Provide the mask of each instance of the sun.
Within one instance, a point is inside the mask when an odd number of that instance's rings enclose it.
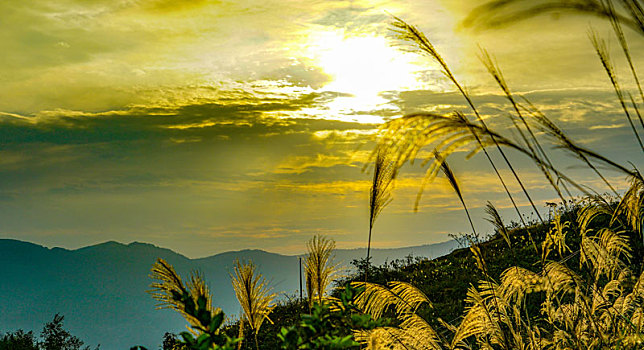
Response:
[[[344,37],[336,33],[332,33],[324,38],[323,46],[328,46],[321,51],[318,60],[320,67],[334,79],[326,88],[357,94],[371,94],[389,90],[397,90],[403,88],[408,88],[416,83],[414,73],[418,68],[411,64],[407,56],[389,45],[385,37],[374,36]]]
[[[384,100],[378,95],[385,91],[397,91],[418,88],[420,84],[416,78],[416,72],[420,70],[418,65],[414,63],[411,55],[391,46],[386,37],[371,35],[346,36],[341,31],[317,33],[315,41],[310,47],[315,64],[323,70],[331,79],[323,90],[352,94],[354,109],[361,106],[373,108],[373,104],[383,103]]]

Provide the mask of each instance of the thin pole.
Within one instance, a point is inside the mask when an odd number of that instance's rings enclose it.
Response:
[[[300,302],[304,301],[303,300],[302,287],[302,259],[303,258],[299,257],[299,286],[300,298]]]

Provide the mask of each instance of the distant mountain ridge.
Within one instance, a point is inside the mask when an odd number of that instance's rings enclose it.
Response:
[[[61,248],[47,248],[36,244],[10,239],[0,239],[0,333],[21,329],[39,332],[43,324],[51,320],[54,314],[59,313],[65,316],[66,328],[92,346],[100,343],[103,350],[129,349],[132,345],[143,345],[150,349],[157,349],[165,332],[177,332],[185,329],[185,321],[176,313],[169,310],[155,310],[155,301],[146,293],[152,280],[148,277],[151,266],[159,258],[163,258],[173,265],[182,276],[194,270],[201,271],[210,285],[216,305],[222,308],[228,316],[235,317],[240,311],[231,286],[229,274],[235,260],[253,260],[270,283],[276,293],[295,295],[299,289],[298,255],[290,256],[258,250],[246,250],[226,252],[198,259],[191,259],[174,251],[149,244],[136,242],[125,244],[112,241],[73,250]],[[455,241],[427,245],[389,249],[372,249],[374,264],[381,264],[386,260],[400,259],[410,255],[434,258],[447,254],[458,247]],[[335,253],[337,262],[346,268],[353,259],[365,258],[366,249],[337,249]]]

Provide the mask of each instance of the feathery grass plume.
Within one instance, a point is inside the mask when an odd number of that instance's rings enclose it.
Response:
[[[636,129],[626,103],[625,97],[617,80],[617,77],[611,62],[609,52],[606,45],[606,42],[597,35],[597,33],[591,30],[589,36],[595,50],[607,74],[614,89],[621,106],[635,136],[643,152],[644,150],[644,145],[640,136]]]
[[[358,331],[354,332],[354,339],[363,345],[365,350],[408,350],[412,349],[417,350],[436,350],[445,349],[442,347],[437,347],[427,343],[427,338],[423,332],[411,332],[404,329],[393,327],[380,327],[367,331]]]
[[[618,195],[617,191],[590,160],[589,158],[593,158],[602,162],[618,171],[622,172],[629,176],[635,176],[634,172],[589,149],[580,146],[571,139],[544,114],[527,100],[525,100],[529,106],[529,110],[538,124],[539,129],[551,137],[557,146],[562,149],[568,151],[573,155],[582,161],[592,170],[593,170],[615,195]],[[592,195],[586,191],[582,191],[587,197]]]
[[[308,253],[305,260],[305,272],[307,289],[309,300],[309,307],[317,297],[317,303],[322,303],[327,288],[334,279],[338,271],[337,265],[332,265],[333,253],[335,246],[335,241],[324,236],[317,234],[307,242],[307,249]]]
[[[530,293],[543,291],[544,277],[539,274],[524,268],[516,267],[517,266],[506,269],[501,275],[501,279],[500,292],[503,296],[505,298],[511,302],[522,304],[526,296]]]
[[[611,1],[606,1],[606,6],[608,10],[611,24],[614,32],[622,49],[622,51],[629,65],[630,71],[638,89],[639,94],[642,102],[644,103],[644,92],[642,89],[640,81],[637,73],[631,56],[629,47],[623,31],[621,23],[615,12],[615,7]],[[636,105],[633,100],[633,105],[638,115],[639,121],[643,129],[644,127],[644,121],[641,116],[638,109]]]
[[[458,81],[453,74],[446,63],[433,45],[421,31],[397,17],[393,16],[394,20],[392,24],[393,28],[393,32],[397,34],[398,39],[419,51],[430,56],[440,65],[445,76],[450,80],[465,99],[483,128],[487,130],[487,125],[474,104],[469,94]],[[492,135],[491,139],[497,150],[504,160],[532,207],[539,220],[543,221],[532,199],[520,178],[498,142]],[[498,170],[484,146],[475,134],[475,138],[485,154],[488,161],[491,165],[515,207],[517,211],[519,211],[512,196]],[[523,216],[519,213],[520,220]],[[463,114],[462,118],[467,118]]]
[[[202,275],[193,272],[190,277],[188,284],[184,285],[183,281],[170,264],[159,257],[152,268],[150,277],[158,281],[151,284],[152,289],[150,292],[153,298],[160,302],[157,308],[168,308],[173,309],[181,314],[193,328],[200,329],[204,327],[196,315],[198,313],[210,312],[213,314],[221,313],[221,309],[212,307],[212,298],[209,290],[205,283]]]
[[[570,226],[570,221],[562,222],[561,218],[561,214],[559,211],[555,211],[555,217],[551,220],[552,226],[547,232],[545,240],[542,243],[542,263],[546,260],[554,247],[560,256],[563,260],[565,253],[570,251],[570,249],[566,243],[566,235]]]
[[[232,338],[222,331],[221,327],[224,323],[225,315],[220,309],[212,307],[212,298],[202,275],[193,272],[185,286],[180,277],[171,265],[162,259],[157,259],[157,262],[153,265],[150,277],[156,280],[150,287],[154,288],[148,292],[152,294],[153,298],[161,302],[158,308],[170,308],[179,312],[189,322],[188,332],[180,332],[182,338],[179,342],[182,348],[191,349],[234,349],[236,344],[241,339]]]
[[[577,225],[579,229],[579,233],[582,238],[586,235],[590,234],[592,231],[590,228],[592,222],[602,216],[611,217],[613,213],[613,209],[608,206],[602,205],[601,206],[601,202],[593,201],[580,208],[577,213]]]
[[[644,3],[640,0],[619,0],[619,11],[611,12],[606,3],[614,3],[610,0],[492,0],[485,3],[475,8],[464,22],[464,26],[479,28],[488,27],[492,28],[514,23],[546,13],[557,13],[566,12],[586,14],[602,18],[609,19],[614,16],[616,20],[632,29],[640,35],[644,35],[644,12],[642,8]]]
[[[492,203],[488,201],[486,205],[485,211],[488,216],[486,220],[492,224],[496,232],[498,232],[501,236],[506,242],[509,248],[512,248],[511,242],[508,231],[504,224],[500,215],[497,210]]]
[[[644,204],[644,181],[636,177],[630,177],[631,184],[627,192],[623,196],[615,209],[611,222],[615,222],[621,215],[625,216],[631,229],[638,234],[644,239],[644,234],[642,231],[642,222],[644,219],[644,212],[643,208]]]
[[[365,272],[365,281],[368,277],[368,273],[370,262],[370,253],[372,230],[376,219],[380,213],[392,200],[391,193],[396,175],[397,168],[395,163],[383,149],[379,149],[374,165],[372,185],[370,191],[370,201],[369,205],[370,209],[369,230],[367,250],[367,266]]]
[[[377,343],[381,349],[443,349],[444,341],[429,323],[417,314],[418,309],[423,305],[432,305],[424,293],[409,283],[403,282],[389,282],[387,286],[364,282],[353,282],[352,286],[365,289],[354,300],[357,306],[364,312],[376,319],[380,318],[386,310],[391,309],[400,323],[398,327],[381,327],[370,331],[357,334],[356,339],[364,344]]]
[[[625,267],[625,265],[622,259],[630,259],[630,248],[626,237],[608,228],[602,228],[596,236],[587,236],[582,239],[581,246],[581,254],[580,263],[588,266],[590,270],[594,272],[596,280],[604,275],[610,278],[614,277],[617,272]]]
[[[466,339],[475,336],[484,348],[493,348],[498,347],[502,349],[512,349],[511,341],[512,337],[508,334],[508,330],[512,330],[510,322],[511,318],[508,317],[509,305],[496,291],[500,287],[488,281],[481,281],[478,289],[473,287],[468,290],[466,301],[469,304],[465,315],[455,333],[451,343],[452,348],[467,346]]]
[[[231,276],[233,289],[243,311],[245,320],[248,324],[254,334],[256,348],[259,350],[259,346],[257,340],[257,334],[264,320],[271,322],[269,315],[273,307],[272,305],[275,295],[271,291],[265,278],[258,272],[256,267],[253,262],[243,263],[237,260],[233,268],[234,272]]]
[[[500,69],[495,63],[487,50],[481,49],[480,59],[499,86],[514,109],[516,116],[522,123],[531,138],[528,139],[522,128],[516,121],[514,117],[510,113],[509,117],[514,127],[519,133],[523,141],[533,155],[541,157],[548,164],[552,167],[552,163],[547,154],[543,149],[531,128],[524,117],[515,98],[510,90]],[[559,187],[558,183],[552,176],[549,170],[541,164],[537,164],[539,168],[559,197],[566,206],[566,201]]]
[[[440,168],[452,188],[457,195],[464,209],[469,222],[473,233],[478,241],[478,235],[474,226],[467,206],[464,200],[462,192],[455,176],[451,168],[448,164],[446,160],[441,154],[434,150],[434,156],[438,164],[440,164]]]

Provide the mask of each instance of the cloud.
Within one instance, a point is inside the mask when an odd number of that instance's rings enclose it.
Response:
[[[29,114],[42,110],[58,108],[91,111],[121,108],[126,105],[144,103],[145,91],[159,88],[174,89],[214,83],[263,80],[284,81],[297,86],[319,88],[329,81],[328,76],[309,54],[310,32],[337,28],[334,24],[317,20],[337,11],[351,11],[353,19],[370,26],[352,31],[371,30],[374,25],[382,27],[383,11],[373,2],[369,8],[351,7],[339,2],[318,2],[304,4],[298,1],[168,1],[164,0],[128,1],[50,1],[36,0],[27,6],[16,2],[5,2],[0,5],[0,50],[4,53],[0,59],[1,94],[6,97],[0,103],[0,110]]]
[[[107,236],[157,240],[194,252],[204,251],[203,240],[223,251],[253,244],[257,247],[303,247],[303,237],[318,231],[340,236],[347,245],[358,243],[365,232],[370,174],[361,170],[369,158],[378,122],[413,112],[449,113],[456,109],[469,113],[467,104],[433,64],[421,56],[403,56],[417,71],[418,86],[413,91],[385,91],[366,96],[350,84],[329,89],[335,78],[316,50],[333,46],[344,38],[376,38],[378,43],[392,42],[385,10],[416,24],[426,32],[468,90],[491,127],[513,137],[508,117],[513,111],[479,61],[477,42],[493,51],[513,91],[526,96],[574,139],[626,165],[634,153],[632,134],[586,38],[586,19],[549,20],[520,24],[507,31],[473,32],[454,29],[476,2],[435,1],[410,3],[387,1],[175,1],[157,0],[133,1],[34,0],[27,4],[14,1],[0,3],[0,136],[0,217],[4,234],[44,239],[56,236],[75,246],[83,238],[90,244]],[[401,241],[410,244],[446,239],[445,232],[468,230],[457,199],[440,178],[425,193],[418,216],[411,211],[425,169],[417,165],[404,167],[391,205],[379,220],[378,232],[396,234],[379,242]],[[485,200],[494,200],[509,218],[514,215],[489,166],[481,154],[467,161],[458,153],[450,159],[478,221]],[[510,150],[508,156],[539,203],[555,197],[532,162]],[[552,162],[581,181],[602,190],[601,182],[585,170],[568,167],[578,163],[554,148]],[[490,152],[522,208],[528,205],[496,152]],[[397,74],[398,52],[388,71],[385,66],[364,81],[381,83]],[[616,63],[624,89],[632,88],[626,66]],[[354,63],[373,53],[348,50]],[[643,44],[632,44],[633,58],[642,57]],[[612,183],[623,184],[616,174],[607,172]],[[343,68],[341,53],[334,62]]]

